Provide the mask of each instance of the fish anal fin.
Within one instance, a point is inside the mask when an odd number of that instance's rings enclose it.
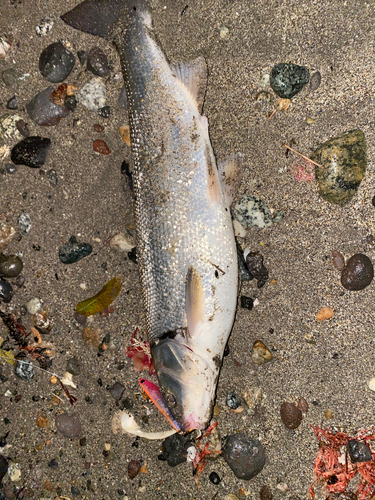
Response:
[[[235,197],[241,183],[243,174],[243,154],[237,153],[228,157],[218,164],[218,169],[220,181],[225,195],[228,207],[232,204],[233,200]]]
[[[220,200],[220,182],[217,169],[210,150],[208,146],[206,146],[205,155],[207,166],[208,186],[209,194],[210,198],[213,203],[218,203]]]
[[[194,60],[189,62],[176,63],[171,66],[172,73],[183,83],[190,93],[197,107],[200,114],[202,113],[203,106],[207,83],[207,65],[203,55]]]
[[[203,324],[204,320],[204,292],[202,279],[198,271],[192,266],[190,266],[186,278],[186,312],[187,318],[188,336],[194,337],[197,332],[197,328],[199,324]]]

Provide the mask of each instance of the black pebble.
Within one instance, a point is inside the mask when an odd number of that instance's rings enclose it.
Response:
[[[73,485],[72,487],[71,485],[71,492],[73,496],[77,496],[81,494],[79,488]]]
[[[104,106],[98,110],[98,114],[104,118],[109,118],[111,113],[111,109],[110,106]]]
[[[51,142],[49,138],[43,138],[39,136],[30,136],[17,143],[13,148],[11,152],[11,161],[17,165],[25,165],[34,168],[39,168],[45,163],[49,149],[51,145]]]
[[[47,46],[42,52],[39,59],[39,69],[43,77],[44,77],[49,81],[53,83],[62,82],[69,75],[73,68],[75,61],[73,54],[59,41]]]
[[[6,105],[6,108],[12,110],[16,110],[18,109],[18,105],[17,98],[18,97],[14,96],[13,97],[9,99]]]
[[[130,260],[136,264],[137,264],[137,258],[136,251],[136,247],[134,247],[129,253],[128,251],[128,256],[129,260]]]
[[[0,275],[7,278],[14,277],[18,276],[21,272],[23,268],[22,260],[18,256],[14,255],[5,255],[0,252]]]
[[[187,458],[187,454],[185,446],[188,442],[190,440],[189,435],[183,436],[179,434],[173,434],[173,435],[165,439],[162,444],[162,454],[166,459],[169,465],[173,467],[185,462]]]
[[[21,119],[16,122],[16,127],[17,129],[23,137],[28,137],[30,136],[30,132],[28,124],[23,120]]]
[[[249,271],[254,278],[258,280],[257,285],[258,288],[261,288],[265,283],[268,278],[268,271],[263,263],[263,256],[257,252],[250,252],[246,258],[246,264]]]
[[[0,455],[0,484],[8,470],[8,462],[3,455]]]
[[[366,255],[362,254],[355,254],[348,260],[345,268],[342,272],[341,277],[341,283],[343,287],[349,290],[353,291],[357,291],[362,290],[368,286],[369,286],[373,279],[374,273],[373,266],[371,261]]]
[[[217,473],[215,472],[211,472],[209,476],[209,479],[213,484],[218,485],[220,483],[221,479]]]
[[[249,310],[253,309],[253,305],[254,301],[252,298],[245,296],[241,296],[241,308],[245,308]]]
[[[69,241],[69,242],[63,245],[59,249],[59,258],[62,263],[67,264],[71,264],[76,262],[91,254],[92,252],[92,248],[91,244],[87,243],[78,243],[75,237],[72,236]]]
[[[95,75],[100,77],[104,77],[109,76],[110,72],[107,56],[105,54],[99,47],[93,47],[89,52],[87,56],[87,70],[91,71]]]
[[[5,280],[1,278],[0,279],[0,302],[8,303],[12,300],[13,294],[13,288],[11,284]]]
[[[236,396],[234,392],[230,391],[229,391],[227,396],[226,403],[228,407],[234,410],[241,406],[241,399],[237,396]]]
[[[250,438],[246,434],[238,433],[227,438],[223,447],[223,457],[238,479],[250,480],[262,470],[266,462],[265,450],[259,440]]]
[[[121,383],[117,381],[117,383],[116,381],[110,390],[111,397],[112,396],[115,400],[116,401],[120,401],[125,389],[125,386]]]
[[[130,397],[126,397],[122,402],[121,409],[131,410],[133,407],[133,402]]]
[[[366,462],[372,460],[372,454],[370,449],[365,443],[355,440],[349,440],[347,444],[347,448],[350,458],[353,463],[358,462]]]
[[[372,204],[375,208],[375,195],[372,199]]]
[[[80,64],[83,65],[86,63],[87,59],[87,52],[83,50],[81,50],[77,52],[77,54]]]
[[[48,463],[48,467],[52,468],[53,469],[57,468],[58,467],[58,463],[56,459],[54,458],[49,462]]]
[[[277,95],[282,98],[291,99],[296,94],[301,91],[305,84],[309,82],[309,71],[306,67],[297,65],[290,63],[280,63],[273,67],[270,74],[270,85]]]
[[[77,103],[76,97],[73,95],[69,96],[68,96],[64,99],[64,103],[67,108],[71,111],[73,112],[76,109]]]

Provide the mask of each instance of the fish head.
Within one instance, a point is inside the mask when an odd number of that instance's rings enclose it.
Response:
[[[155,369],[163,397],[168,407],[184,432],[195,429],[205,429],[208,425],[211,417],[214,400],[216,384],[216,376],[205,360],[185,344],[183,337],[179,336],[160,340],[151,349]]]

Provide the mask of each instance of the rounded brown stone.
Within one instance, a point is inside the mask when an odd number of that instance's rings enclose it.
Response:
[[[342,272],[341,277],[341,283],[343,287],[349,290],[354,291],[358,291],[363,289],[367,287],[371,282],[373,278],[374,274],[373,266],[371,261],[366,255],[362,254],[354,254],[348,261],[346,267]]]
[[[303,416],[302,412],[294,403],[284,402],[280,408],[280,412],[281,418],[285,426],[289,429],[295,429],[301,424]]]

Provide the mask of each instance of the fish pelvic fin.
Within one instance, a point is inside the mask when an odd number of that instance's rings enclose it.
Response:
[[[211,155],[211,152],[208,146],[206,146],[205,156],[207,167],[207,178],[209,195],[212,202],[215,204],[219,202],[221,198],[220,189],[220,182],[218,173],[217,168],[213,159]]]
[[[192,61],[172,64],[171,66],[172,74],[178,78],[185,86],[188,90],[197,107],[200,114],[202,114],[203,107],[207,84],[207,66],[206,61],[203,56],[201,56]]]
[[[223,189],[227,204],[228,208],[231,206],[236,195],[242,180],[243,174],[243,165],[244,159],[242,153],[236,153],[226,158],[218,164],[218,169],[221,185]]]
[[[187,336],[193,337],[197,332],[198,325],[204,323],[204,292],[202,279],[198,271],[192,266],[190,266],[186,278],[186,305],[187,325],[188,329]]]

